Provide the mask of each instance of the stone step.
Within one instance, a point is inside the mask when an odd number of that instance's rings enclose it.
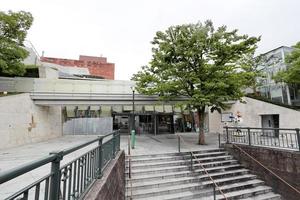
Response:
[[[179,193],[171,193],[171,192],[167,194],[159,196],[145,197],[139,197],[133,196],[132,200],[185,200],[194,198],[199,200],[200,199],[202,200],[204,196],[211,196],[213,192],[212,189],[207,189],[205,190],[199,190],[183,191]],[[126,199],[130,200],[130,195],[129,195],[125,197],[127,198]]]
[[[189,151],[185,151],[183,152],[170,153],[154,154],[149,154],[133,155],[130,156],[132,159],[140,159],[144,158],[145,159],[150,158],[167,157],[187,155],[188,154],[189,156],[190,152]],[[220,151],[224,152],[224,149],[222,148],[217,148],[213,149],[209,149],[198,151],[192,151],[195,153],[203,153],[216,152],[220,152]],[[128,157],[128,156],[126,156],[126,161]]]
[[[157,180],[172,178],[181,177],[195,176],[201,174],[199,173],[204,173],[204,170],[202,169],[197,169],[192,171],[188,170],[184,171],[172,172],[161,174],[150,174],[137,176],[133,176],[131,179],[132,182],[141,182]],[[206,170],[210,173],[217,171],[226,171],[234,169],[239,169],[243,167],[238,164],[235,164],[231,165],[220,166],[208,168]],[[128,175],[126,178],[126,181],[128,181]]]
[[[189,160],[190,158],[190,154],[180,154],[182,155],[170,156],[157,157],[149,158],[137,158],[133,159],[132,157],[131,162],[132,164],[139,163],[154,163],[163,161],[166,162],[176,160]],[[200,153],[198,152],[194,153],[194,157],[195,156],[198,158],[205,157],[209,157],[217,155],[227,155],[228,153],[224,151],[220,151],[218,152],[214,152]],[[128,165],[129,161],[129,160],[128,156],[126,160],[126,165]]]
[[[225,193],[225,197],[226,196],[228,200],[231,199],[239,199],[252,197],[257,195],[266,194],[272,191],[272,188],[267,186],[257,186],[257,187],[240,190],[236,191],[230,192]],[[226,199],[221,195],[220,194],[216,196],[216,200],[217,199],[221,200]]]
[[[136,163],[131,165],[131,169],[140,169],[155,168],[169,166],[170,166],[189,165],[191,161],[190,160],[175,160],[166,162],[154,163],[146,163],[138,164]],[[193,163],[197,164],[198,163],[204,163],[212,161],[217,161],[233,159],[233,157],[229,155],[223,155],[225,156],[220,156],[206,157],[197,159],[193,159]],[[128,168],[128,166],[125,167]]]
[[[190,166],[186,165],[187,166],[181,165],[179,166],[160,167],[155,168],[143,169],[136,169],[131,171],[131,173],[133,177],[135,176],[149,174],[158,174],[170,172],[174,172],[190,170]],[[202,164],[205,168],[216,167],[214,166],[228,165],[235,164],[239,163],[235,160],[232,159],[230,160],[217,161],[204,163]],[[194,169],[198,169],[202,167],[201,166],[200,164],[195,164],[193,165]],[[128,174],[128,169],[126,169],[126,173]]]
[[[258,195],[254,197],[244,198],[240,200],[281,200],[281,196],[278,194],[272,193],[274,192],[269,192],[269,193]]]
[[[161,199],[161,195],[163,195],[179,193],[190,191],[196,192],[201,191],[201,194],[204,194],[203,191],[206,191],[205,197],[206,196],[212,195],[213,190],[212,187],[212,182],[210,181],[206,181],[204,182],[200,182],[181,184],[177,184],[168,186],[151,188],[146,189],[132,190],[133,197],[136,198],[155,197]],[[239,179],[236,179],[236,181],[243,180],[250,180],[256,177],[253,175],[248,176],[244,175],[244,179],[242,179],[241,175]],[[245,184],[240,186],[239,188],[242,188],[253,183],[258,185],[258,181],[253,181],[252,183],[250,182],[245,183]],[[236,185],[232,184],[231,188],[233,191],[235,187],[236,189]],[[130,193],[130,188],[127,188],[128,193],[127,194],[128,197],[131,192]],[[226,189],[227,190],[231,190],[229,185]],[[216,180],[216,182],[222,182],[221,178],[220,180]],[[235,177],[229,177],[232,179]],[[249,179],[245,179],[246,178],[251,178]],[[228,178],[227,181],[229,180]]]
[[[163,180],[159,180],[143,182],[137,182],[130,184],[131,190],[136,191],[142,189],[146,189],[157,188],[174,185],[177,184],[184,184],[188,183],[201,182],[205,180],[209,180],[209,176],[206,174],[202,174],[204,175],[200,175],[191,177],[185,177],[175,178]],[[210,173],[210,175],[213,179],[222,178],[230,176],[236,176],[248,173],[250,171],[246,169],[239,169],[237,170],[226,171],[224,172]]]
[[[202,187],[200,186],[201,189],[191,190],[186,191],[178,193],[173,193],[171,192],[167,194],[159,196],[159,200],[160,199],[168,200],[194,199],[204,199],[205,197],[208,199],[213,199],[213,195],[212,182],[210,181],[206,182],[203,182],[203,186]],[[242,182],[242,184],[238,187],[244,187],[250,185],[256,185],[262,183],[263,183],[263,181],[256,179],[254,179],[246,182]],[[135,198],[138,197],[133,195],[134,198],[132,199],[142,199],[153,200],[158,199],[158,197],[157,196],[142,198]],[[205,185],[209,183],[210,188],[208,188],[202,189],[206,186]],[[129,195],[129,193],[127,197],[131,196]]]
[[[244,181],[232,183],[228,183],[225,185],[220,186],[219,184],[219,186],[220,190],[224,192],[235,190],[237,190],[251,187],[255,187],[261,185],[262,185],[265,183],[261,180],[257,179],[253,179],[253,180]],[[212,186],[212,183],[210,180],[211,184]],[[217,184],[219,183],[217,182],[216,182]]]

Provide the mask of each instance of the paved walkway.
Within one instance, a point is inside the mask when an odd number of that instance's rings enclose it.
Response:
[[[0,172],[2,172],[43,157],[49,154],[49,152],[66,149],[91,140],[98,136],[77,135],[75,136],[65,136],[53,139],[47,141],[25,145],[18,147],[0,150]],[[151,154],[173,152],[178,152],[178,140],[176,135],[172,134],[158,135],[156,136],[147,134],[149,135],[137,135],[136,146],[131,152],[132,155]],[[46,175],[50,172],[50,164],[48,164],[14,179],[1,185],[0,186],[0,199],[3,199],[33,182]],[[207,134],[206,141],[207,145],[197,145],[198,133],[179,133],[186,142],[187,143],[181,143],[181,151],[188,151],[188,149],[196,150],[214,148],[218,147],[217,134]],[[97,143],[94,143],[86,147],[64,157],[62,161],[62,165],[78,157],[97,145]],[[121,135],[121,149],[125,149],[126,154],[128,149],[128,135]]]
[[[206,145],[198,145],[198,133],[177,133],[176,135],[172,134],[164,134],[155,136],[150,134],[142,135],[136,135],[136,142],[135,149],[131,150],[132,155],[152,154],[167,153],[178,152],[178,139],[177,135],[181,136],[185,142],[181,142],[181,151],[198,150],[210,149],[214,148],[218,148],[218,135],[211,133],[206,135]],[[127,154],[128,148],[128,136],[123,136],[122,139],[121,147]]]

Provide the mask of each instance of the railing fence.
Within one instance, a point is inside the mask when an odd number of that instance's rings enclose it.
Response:
[[[276,148],[280,148],[296,150],[300,150],[300,137],[299,128],[294,129],[266,128],[262,128],[240,127],[224,127],[223,139],[219,135],[219,144],[222,140],[227,143],[245,144],[250,145],[271,147]]]
[[[31,199],[42,199],[46,200],[71,199],[78,199],[85,195],[85,194],[92,185],[95,180],[101,178],[102,172],[105,168],[111,159],[114,159],[116,154],[120,149],[120,135],[119,131],[117,131],[107,135],[98,137],[98,138],[85,143],[63,151],[50,153],[50,155],[44,158],[2,173],[0,175],[0,184],[4,183],[30,171],[46,164],[51,163],[51,172],[46,176],[31,184],[7,198],[5,200],[20,199],[24,200]],[[95,142],[99,142],[97,146],[86,153],[66,164],[61,167],[60,163],[64,156]],[[108,139],[104,142],[102,141]]]

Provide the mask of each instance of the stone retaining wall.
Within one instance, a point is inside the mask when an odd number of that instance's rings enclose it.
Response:
[[[124,200],[125,198],[125,155],[124,151],[121,151],[117,154],[115,159],[111,161],[104,171],[102,178],[97,180],[96,181],[87,194],[84,199],[87,200]]]
[[[296,188],[300,191],[300,152],[283,150],[242,145],[237,145],[265,166],[271,170],[282,178],[291,185]],[[230,152],[242,165],[249,169],[261,179],[265,181],[267,185],[271,186],[275,192],[282,195],[283,199],[292,200],[300,200],[300,194],[296,192],[289,187],[269,172],[262,167],[239,150],[240,149],[234,148],[230,143],[225,145],[226,150]]]

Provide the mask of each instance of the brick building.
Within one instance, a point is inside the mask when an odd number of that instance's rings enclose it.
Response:
[[[90,75],[104,78],[105,79],[114,80],[115,63],[108,63],[106,57],[99,57],[89,56],[79,55],[79,60],[67,59],[59,58],[45,57],[41,57],[41,61],[44,62],[52,63],[64,66],[88,68]]]

